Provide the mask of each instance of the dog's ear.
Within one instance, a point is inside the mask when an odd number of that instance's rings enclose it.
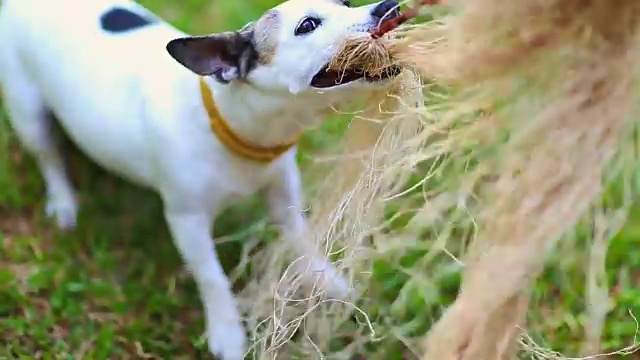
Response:
[[[244,29],[240,31],[219,33],[205,36],[187,37],[172,40],[167,44],[166,49],[175,60],[196,74],[204,76],[213,75],[220,82],[227,83],[235,79],[244,79],[252,69],[256,66],[258,55],[253,42],[253,32],[249,29]]]

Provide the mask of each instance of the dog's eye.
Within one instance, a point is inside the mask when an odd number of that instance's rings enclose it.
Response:
[[[309,17],[305,17],[299,24],[295,30],[295,35],[297,36],[309,33],[313,31],[320,25],[321,21],[320,19]]]
[[[343,5],[347,7],[352,7],[351,1],[347,0],[343,0],[345,1],[342,1]]]

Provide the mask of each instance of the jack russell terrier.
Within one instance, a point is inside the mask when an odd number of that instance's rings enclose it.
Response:
[[[289,0],[266,12],[262,17],[239,30],[201,36],[189,36],[166,23],[140,5],[129,0],[2,0],[0,11],[0,82],[6,108],[14,129],[24,147],[36,158],[47,189],[46,212],[62,230],[74,227],[78,205],[60,153],[50,130],[54,118],[67,135],[89,158],[110,171],[159,193],[173,240],[197,284],[205,312],[209,350],[224,360],[242,360],[246,351],[246,336],[229,282],[218,261],[211,232],[216,215],[233,200],[265,188],[272,219],[282,227],[282,235],[301,256],[309,260],[306,275],[319,274],[329,296],[345,297],[349,286],[330,263],[303,234],[305,227],[299,170],[295,159],[297,138],[303,130],[319,125],[329,111],[360,92],[383,86],[401,70],[378,76],[355,69],[337,73],[326,66],[335,56],[342,40],[348,35],[363,35],[375,29],[381,21],[399,15],[397,1],[389,0],[354,8],[345,0]]]

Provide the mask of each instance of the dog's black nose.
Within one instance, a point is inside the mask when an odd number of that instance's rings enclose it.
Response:
[[[377,5],[372,11],[371,15],[380,21],[388,20],[396,17],[400,16],[399,3],[395,0],[384,0]]]

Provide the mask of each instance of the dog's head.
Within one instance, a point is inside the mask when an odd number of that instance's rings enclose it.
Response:
[[[173,39],[166,47],[173,58],[196,74],[213,77],[223,84],[240,80],[268,90],[282,90],[293,93],[317,90],[351,89],[358,86],[376,86],[395,74],[375,75],[368,74],[360,69],[351,69],[339,72],[328,69],[328,64],[333,60],[346,37],[351,36],[365,35],[377,27],[381,21],[399,16],[398,3],[394,0],[387,0],[355,8],[346,0],[289,0],[266,12],[261,18],[237,31],[202,36]]]

